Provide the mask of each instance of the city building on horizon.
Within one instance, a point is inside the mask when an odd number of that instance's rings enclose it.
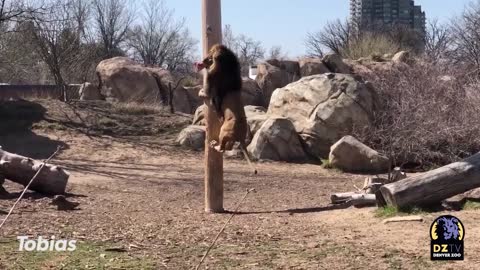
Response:
[[[372,28],[380,26],[384,26],[403,25],[424,34],[426,29],[426,16],[420,5],[415,5],[414,0],[350,0],[350,12],[352,21],[358,23],[362,27]]]

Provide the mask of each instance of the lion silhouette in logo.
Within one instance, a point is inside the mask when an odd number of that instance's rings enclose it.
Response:
[[[461,240],[463,236],[463,228],[461,224],[457,218],[453,217],[450,218],[446,217],[441,217],[433,224],[432,231],[432,236],[433,240],[437,240],[440,236],[445,240]]]

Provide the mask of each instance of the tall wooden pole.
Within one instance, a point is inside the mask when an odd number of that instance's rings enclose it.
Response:
[[[207,127],[205,147],[205,211],[211,213],[220,213],[224,211],[223,206],[223,158],[222,154],[209,147],[209,142],[213,140],[218,141],[218,136],[221,125],[217,115],[211,106],[207,106],[206,113]],[[221,0],[202,0],[202,32],[203,54],[206,57],[210,48],[214,45],[222,42],[221,5]]]

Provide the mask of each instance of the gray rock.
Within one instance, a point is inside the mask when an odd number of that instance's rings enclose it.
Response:
[[[258,106],[245,106],[245,111],[250,131],[248,136],[249,140],[250,141],[254,135],[268,118],[266,114],[266,110],[264,107]]]
[[[256,81],[249,78],[243,78],[242,81],[242,100],[244,105],[261,106],[265,106],[267,105],[264,94],[263,94],[262,90],[259,86]]]
[[[252,141],[247,149],[255,159],[281,161],[303,161],[307,160],[307,156],[302,147],[298,134],[297,134],[293,125],[287,118],[273,118],[265,121],[265,122],[254,136]]]
[[[335,54],[329,54],[325,56],[324,55],[323,62],[326,66],[331,72],[336,73],[351,74],[352,72],[352,68],[344,62],[342,58],[339,55]]]
[[[202,104],[196,109],[193,120],[192,125],[197,125],[204,126],[206,125],[205,112],[205,111],[207,107],[205,104]]]
[[[332,145],[342,137],[351,133],[354,127],[362,128],[370,126],[376,99],[374,91],[370,84],[364,82],[360,79],[349,74],[327,73],[328,74],[315,75],[303,78],[299,81],[278,89],[273,93],[267,114],[271,117],[285,117],[291,120],[303,140],[307,152],[317,158],[327,158]]]
[[[345,136],[331,147],[329,158],[330,164],[334,167],[338,168],[346,172],[376,173],[380,173],[388,171],[390,164],[389,159],[385,156],[380,154],[376,151],[365,145],[352,136]]]
[[[320,58],[302,58],[304,59],[300,59],[299,64],[300,72],[300,76],[303,77],[320,74],[329,73],[330,71],[322,61]]]
[[[265,99],[266,104],[269,104],[271,95],[275,89],[283,87],[288,84],[299,79],[300,77],[298,62],[291,61],[269,60],[267,62],[263,63],[257,65],[257,72],[256,81],[258,85],[261,89]]]
[[[178,136],[176,140],[177,143],[182,146],[196,150],[200,150],[204,149],[205,144],[206,128],[202,126],[191,125],[182,130]]]
[[[80,86],[79,93],[80,100],[103,100],[104,98],[101,94],[100,89],[97,89],[99,88],[91,83],[87,82],[85,83],[84,83]]]
[[[101,87],[100,89],[101,93],[108,101],[127,102],[132,101],[146,103],[154,103],[158,104],[168,98],[168,84],[173,82],[173,78],[169,71],[159,68],[155,68],[147,67],[126,57],[116,57],[104,60],[99,63],[96,68],[96,72],[99,78]]]

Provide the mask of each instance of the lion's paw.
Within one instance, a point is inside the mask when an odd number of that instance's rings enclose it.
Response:
[[[217,152],[223,153],[225,151],[223,150],[222,150],[220,145],[213,147]]]
[[[218,142],[216,140],[212,140],[209,144],[210,147],[213,148],[218,145]]]
[[[199,91],[198,95],[199,97],[204,98],[209,98],[209,97],[203,88]]]

